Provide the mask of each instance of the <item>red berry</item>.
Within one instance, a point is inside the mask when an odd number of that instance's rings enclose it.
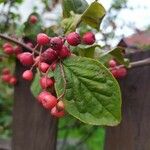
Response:
[[[47,109],[51,109],[56,106],[57,102],[57,98],[55,96],[51,95],[51,93],[44,95],[44,99],[43,97],[42,102],[43,107]]]
[[[2,81],[7,82],[9,82],[11,78],[11,75],[9,74],[6,74],[2,75]]]
[[[55,107],[51,109],[51,115],[55,116],[56,117],[63,117],[65,115],[64,111],[58,111],[56,105]]]
[[[83,43],[89,45],[91,45],[95,43],[95,36],[92,32],[88,32],[84,34],[82,38]]]
[[[62,38],[60,37],[53,37],[52,39],[51,37],[50,45],[51,43],[51,47],[52,49],[57,51],[61,50],[62,47],[64,43]]]
[[[58,53],[60,58],[65,58],[70,56],[71,54],[71,53],[68,47],[64,46],[62,48]]]
[[[29,21],[31,24],[35,24],[38,20],[38,19],[35,15],[31,15],[29,19]]]
[[[41,57],[41,61],[43,61],[47,63],[51,63],[55,61],[58,57],[58,55],[56,51],[50,48],[48,49],[42,53]]]
[[[125,77],[127,74],[127,69],[122,67],[123,68],[119,68],[117,71],[118,78]]]
[[[45,76],[40,79],[40,84],[43,89],[50,88],[54,85],[54,81],[52,79]]]
[[[67,41],[70,45],[75,46],[76,46],[81,43],[81,38],[79,34],[75,32],[71,32],[73,33],[68,34],[66,38]]]
[[[112,60],[109,61],[109,67],[113,67],[111,68],[116,67],[117,63],[116,61],[112,59]]]
[[[17,81],[16,77],[12,76],[9,81],[9,84],[14,85],[18,82]]]
[[[10,74],[10,69],[8,68],[4,68],[2,71],[3,76],[5,74]]]
[[[18,55],[18,54],[22,53],[22,51],[21,47],[17,46],[15,47],[14,48],[14,54]]]
[[[15,52],[14,51],[13,47],[6,47],[4,50],[5,53],[9,55],[11,55]]]
[[[12,48],[13,47],[12,44],[8,43],[6,43],[3,45],[3,49],[5,49],[7,47],[11,47]]]
[[[49,37],[45,34],[43,33],[39,33],[37,36],[37,43],[41,45],[45,45],[49,43],[50,41]]]
[[[44,73],[49,69],[50,65],[44,62],[39,63],[39,66],[38,67],[40,71]]]
[[[54,62],[51,66],[51,70],[54,71],[56,68],[57,64],[55,63]]]
[[[22,75],[23,79],[30,81],[33,79],[33,72],[31,70],[28,70],[24,71]]]
[[[114,77],[117,78],[118,76],[117,69],[116,68],[112,68],[111,72]]]
[[[37,98],[40,103],[42,103],[42,102],[46,95],[49,95],[50,93],[46,91],[42,91],[38,96]]]
[[[18,55],[17,54],[18,58],[23,65],[28,66],[33,65],[34,61],[33,59],[33,55],[32,54],[28,52],[23,52],[25,53],[22,53]]]

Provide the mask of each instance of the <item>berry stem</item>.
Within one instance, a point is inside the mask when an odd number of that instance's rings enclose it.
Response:
[[[4,35],[0,33],[0,38],[5,40],[16,44],[20,46],[25,48],[27,50],[32,52],[35,50],[31,48],[26,45],[26,44],[19,41],[15,39]],[[37,54],[39,54],[39,52],[37,51],[34,52]]]
[[[63,77],[64,85],[64,90],[62,94],[56,99],[59,100],[64,97],[64,96],[66,92],[66,84],[67,86],[66,78],[63,66],[61,60],[59,63],[62,79]]]
[[[145,59],[133,62],[130,63],[128,69],[137,68],[135,67],[149,66],[150,64],[150,58],[147,58]],[[116,68],[121,68],[126,66],[123,65],[118,65],[120,66],[116,66]],[[110,70],[113,70],[115,68],[110,68]]]

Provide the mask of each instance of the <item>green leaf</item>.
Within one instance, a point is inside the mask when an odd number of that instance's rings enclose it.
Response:
[[[78,48],[79,55],[83,57],[94,58],[95,50],[97,48],[101,48],[100,45],[96,44],[92,45],[79,45]]]
[[[42,90],[40,84],[39,86],[40,74],[38,71],[35,75],[34,79],[30,88],[32,93],[34,96],[34,97],[38,97],[37,96]]]
[[[97,28],[95,29],[99,30],[99,27],[101,23],[103,18],[104,18],[106,12],[104,7],[99,3],[95,1],[95,2],[92,3],[86,10],[83,14],[81,20],[82,18],[82,21],[94,28]]]
[[[81,19],[81,15],[78,15],[72,14],[72,16],[68,18],[63,19],[63,21],[61,23],[62,28],[64,29],[64,33],[67,34],[76,30],[76,28]]]
[[[125,65],[127,68],[129,65],[129,60],[125,58],[124,57],[122,53],[123,53],[124,49],[125,48],[120,47],[116,47],[118,48],[113,49],[109,51],[108,51],[101,56],[102,57],[107,55],[110,54],[116,59],[116,61],[120,63],[121,64]]]
[[[85,123],[95,125],[107,125],[112,126],[116,125],[120,122],[121,118],[121,96],[120,89],[117,82],[110,72],[100,63],[99,62],[89,58],[74,56],[76,57],[71,57],[63,61],[63,70],[65,75],[65,79],[67,83],[66,86],[66,91],[63,99],[65,104],[65,107],[67,112],[80,120]],[[58,98],[64,91],[64,80],[62,77],[62,69],[61,65],[58,65],[54,73],[55,83],[55,87],[57,94]]]
[[[81,14],[85,11],[88,6],[88,2],[87,4],[86,0],[63,0],[62,4],[63,10],[63,15],[66,19],[67,18],[71,16],[70,12],[72,11],[76,14]]]

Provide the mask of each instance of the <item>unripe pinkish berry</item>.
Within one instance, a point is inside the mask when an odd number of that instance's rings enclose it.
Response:
[[[42,88],[43,89],[50,88],[54,85],[54,81],[52,79],[45,76],[40,79],[40,84]]]
[[[33,59],[33,55],[29,52],[26,52],[22,53],[18,55],[17,56],[20,61],[24,66],[28,66],[33,65],[34,61]]]
[[[62,111],[58,111],[56,106],[52,108],[51,111],[51,115],[59,118],[64,116],[65,114],[63,110]]]
[[[31,70],[28,70],[24,71],[22,75],[23,79],[30,81],[33,79],[33,72]]]
[[[49,69],[50,65],[44,62],[40,62],[42,63],[39,63],[38,67],[40,71],[44,73]]]

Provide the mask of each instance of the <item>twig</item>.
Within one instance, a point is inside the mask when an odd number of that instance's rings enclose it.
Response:
[[[17,40],[10,37],[4,35],[0,33],[0,38],[4,39],[5,40],[16,44],[22,47],[23,47],[27,50],[32,52],[35,50],[33,49],[30,47],[29,47],[25,44]],[[39,52],[37,51],[34,52],[37,54],[39,54]]]
[[[58,101],[59,100],[64,97],[64,96],[66,92],[66,86],[67,84],[65,75],[63,66],[61,60],[60,60],[59,64],[62,77],[64,81],[64,90],[62,94],[58,97]]]
[[[150,58],[147,58],[145,59],[133,62],[132,61],[129,65],[129,69],[131,69],[137,67],[147,66],[150,65]],[[124,65],[120,65],[118,66],[117,67],[117,68],[126,67]]]

